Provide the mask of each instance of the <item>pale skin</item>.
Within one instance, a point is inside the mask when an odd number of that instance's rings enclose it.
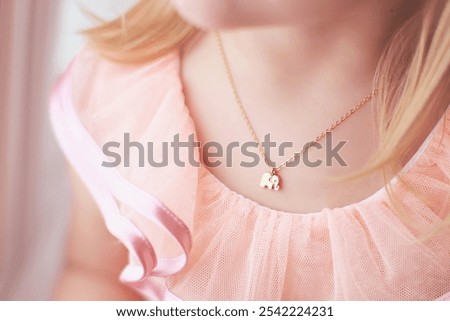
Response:
[[[247,1],[248,6],[256,6],[253,11],[242,7],[243,0],[228,0],[226,9],[216,10],[212,0],[197,0],[183,1],[173,0],[174,5],[187,20],[206,29],[218,29],[243,26],[249,28],[220,31],[241,98],[254,128],[260,138],[270,132],[275,142],[289,141],[299,148],[312,139],[372,91],[372,81],[377,62],[390,31],[404,18],[412,1],[395,0],[337,1],[332,0],[310,1],[286,0],[282,8],[277,0]],[[339,153],[349,166],[321,166],[314,168],[302,166],[284,169],[279,173],[283,185],[279,191],[262,190],[259,184],[261,176],[269,168],[261,162],[257,168],[243,168],[237,165],[244,159],[237,149],[234,154],[233,166],[229,168],[223,166],[209,169],[220,181],[231,189],[260,204],[278,210],[302,214],[318,211],[325,207],[339,207],[356,202],[367,197],[383,186],[383,180],[376,174],[357,181],[329,181],[328,177],[348,174],[362,167],[373,153],[376,147],[375,127],[373,121],[373,110],[368,104],[334,131],[333,141],[345,140],[349,141]],[[67,263],[55,292],[55,299],[94,299],[125,300],[142,299],[138,295],[120,284],[117,277],[127,261],[127,250],[107,231],[95,204],[83,185],[74,173],[74,194],[72,220],[67,249]],[[186,102],[196,126],[198,138],[201,142],[216,141],[225,145],[233,141],[247,142],[251,137],[233,98],[214,39],[209,33],[205,33],[182,52],[182,78]],[[288,149],[285,158],[274,153],[273,160],[279,165],[297,149]],[[310,152],[311,160],[324,158],[323,150]],[[250,18],[247,12],[254,12]]]

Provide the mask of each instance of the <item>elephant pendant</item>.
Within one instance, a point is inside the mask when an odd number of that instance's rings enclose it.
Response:
[[[279,176],[275,175],[275,171],[273,168],[271,172],[267,172],[262,175],[262,179],[261,180],[260,185],[262,188],[266,188],[270,190],[273,190],[278,191],[280,187],[280,180]]]

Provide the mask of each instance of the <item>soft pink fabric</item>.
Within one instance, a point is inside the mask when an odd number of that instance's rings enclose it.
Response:
[[[384,188],[360,202],[339,208],[326,208],[316,213],[300,214],[277,211],[260,205],[230,190],[203,167],[177,167],[169,156],[170,167],[139,167],[135,156],[130,167],[106,168],[101,166],[102,160],[111,160],[102,154],[102,144],[111,141],[123,142],[123,133],[130,133],[131,141],[153,142],[155,150],[161,150],[163,142],[171,142],[177,133],[183,142],[196,130],[185,105],[179,74],[179,57],[177,51],[144,66],[121,66],[104,60],[86,48],[79,55],[55,88],[50,109],[56,135],[69,160],[78,171],[99,204],[109,231],[125,244],[130,252],[130,262],[122,274],[122,280],[149,299],[171,300],[423,300],[448,299],[450,288],[450,232],[448,228],[423,239],[422,235],[443,221],[450,209],[450,111],[446,113],[417,153],[401,173],[421,194],[417,195],[406,190],[395,177],[392,182],[394,192],[399,196],[408,215],[407,222],[396,215]],[[182,149],[181,157],[187,159],[186,149]]]

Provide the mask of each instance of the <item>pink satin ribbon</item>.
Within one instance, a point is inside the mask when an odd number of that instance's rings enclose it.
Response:
[[[138,259],[139,264],[129,264],[123,271],[120,278],[122,282],[136,289],[149,299],[156,300],[179,300],[176,296],[172,294],[164,287],[152,281],[151,277],[163,277],[171,275],[181,270],[185,265],[192,244],[190,230],[177,216],[160,201],[126,180],[122,177],[116,168],[107,168],[100,166],[105,159],[98,145],[89,134],[77,117],[72,101],[70,66],[53,90],[50,103],[50,115],[55,133],[63,151],[93,195],[102,213],[108,230],[123,243],[132,255]],[[120,213],[116,200],[128,206],[138,214],[160,227],[176,240],[182,251],[181,255],[170,258],[158,258],[152,245],[140,229]]]

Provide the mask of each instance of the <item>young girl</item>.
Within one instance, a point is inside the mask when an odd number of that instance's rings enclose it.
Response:
[[[247,0],[142,0],[122,17],[87,31],[88,41],[55,88],[51,104],[51,116],[57,138],[73,168],[74,196],[72,222],[68,242],[67,261],[56,290],[57,299],[246,300],[426,300],[445,299],[450,290],[450,233],[448,225],[450,205],[450,5],[446,0],[251,1]]]

